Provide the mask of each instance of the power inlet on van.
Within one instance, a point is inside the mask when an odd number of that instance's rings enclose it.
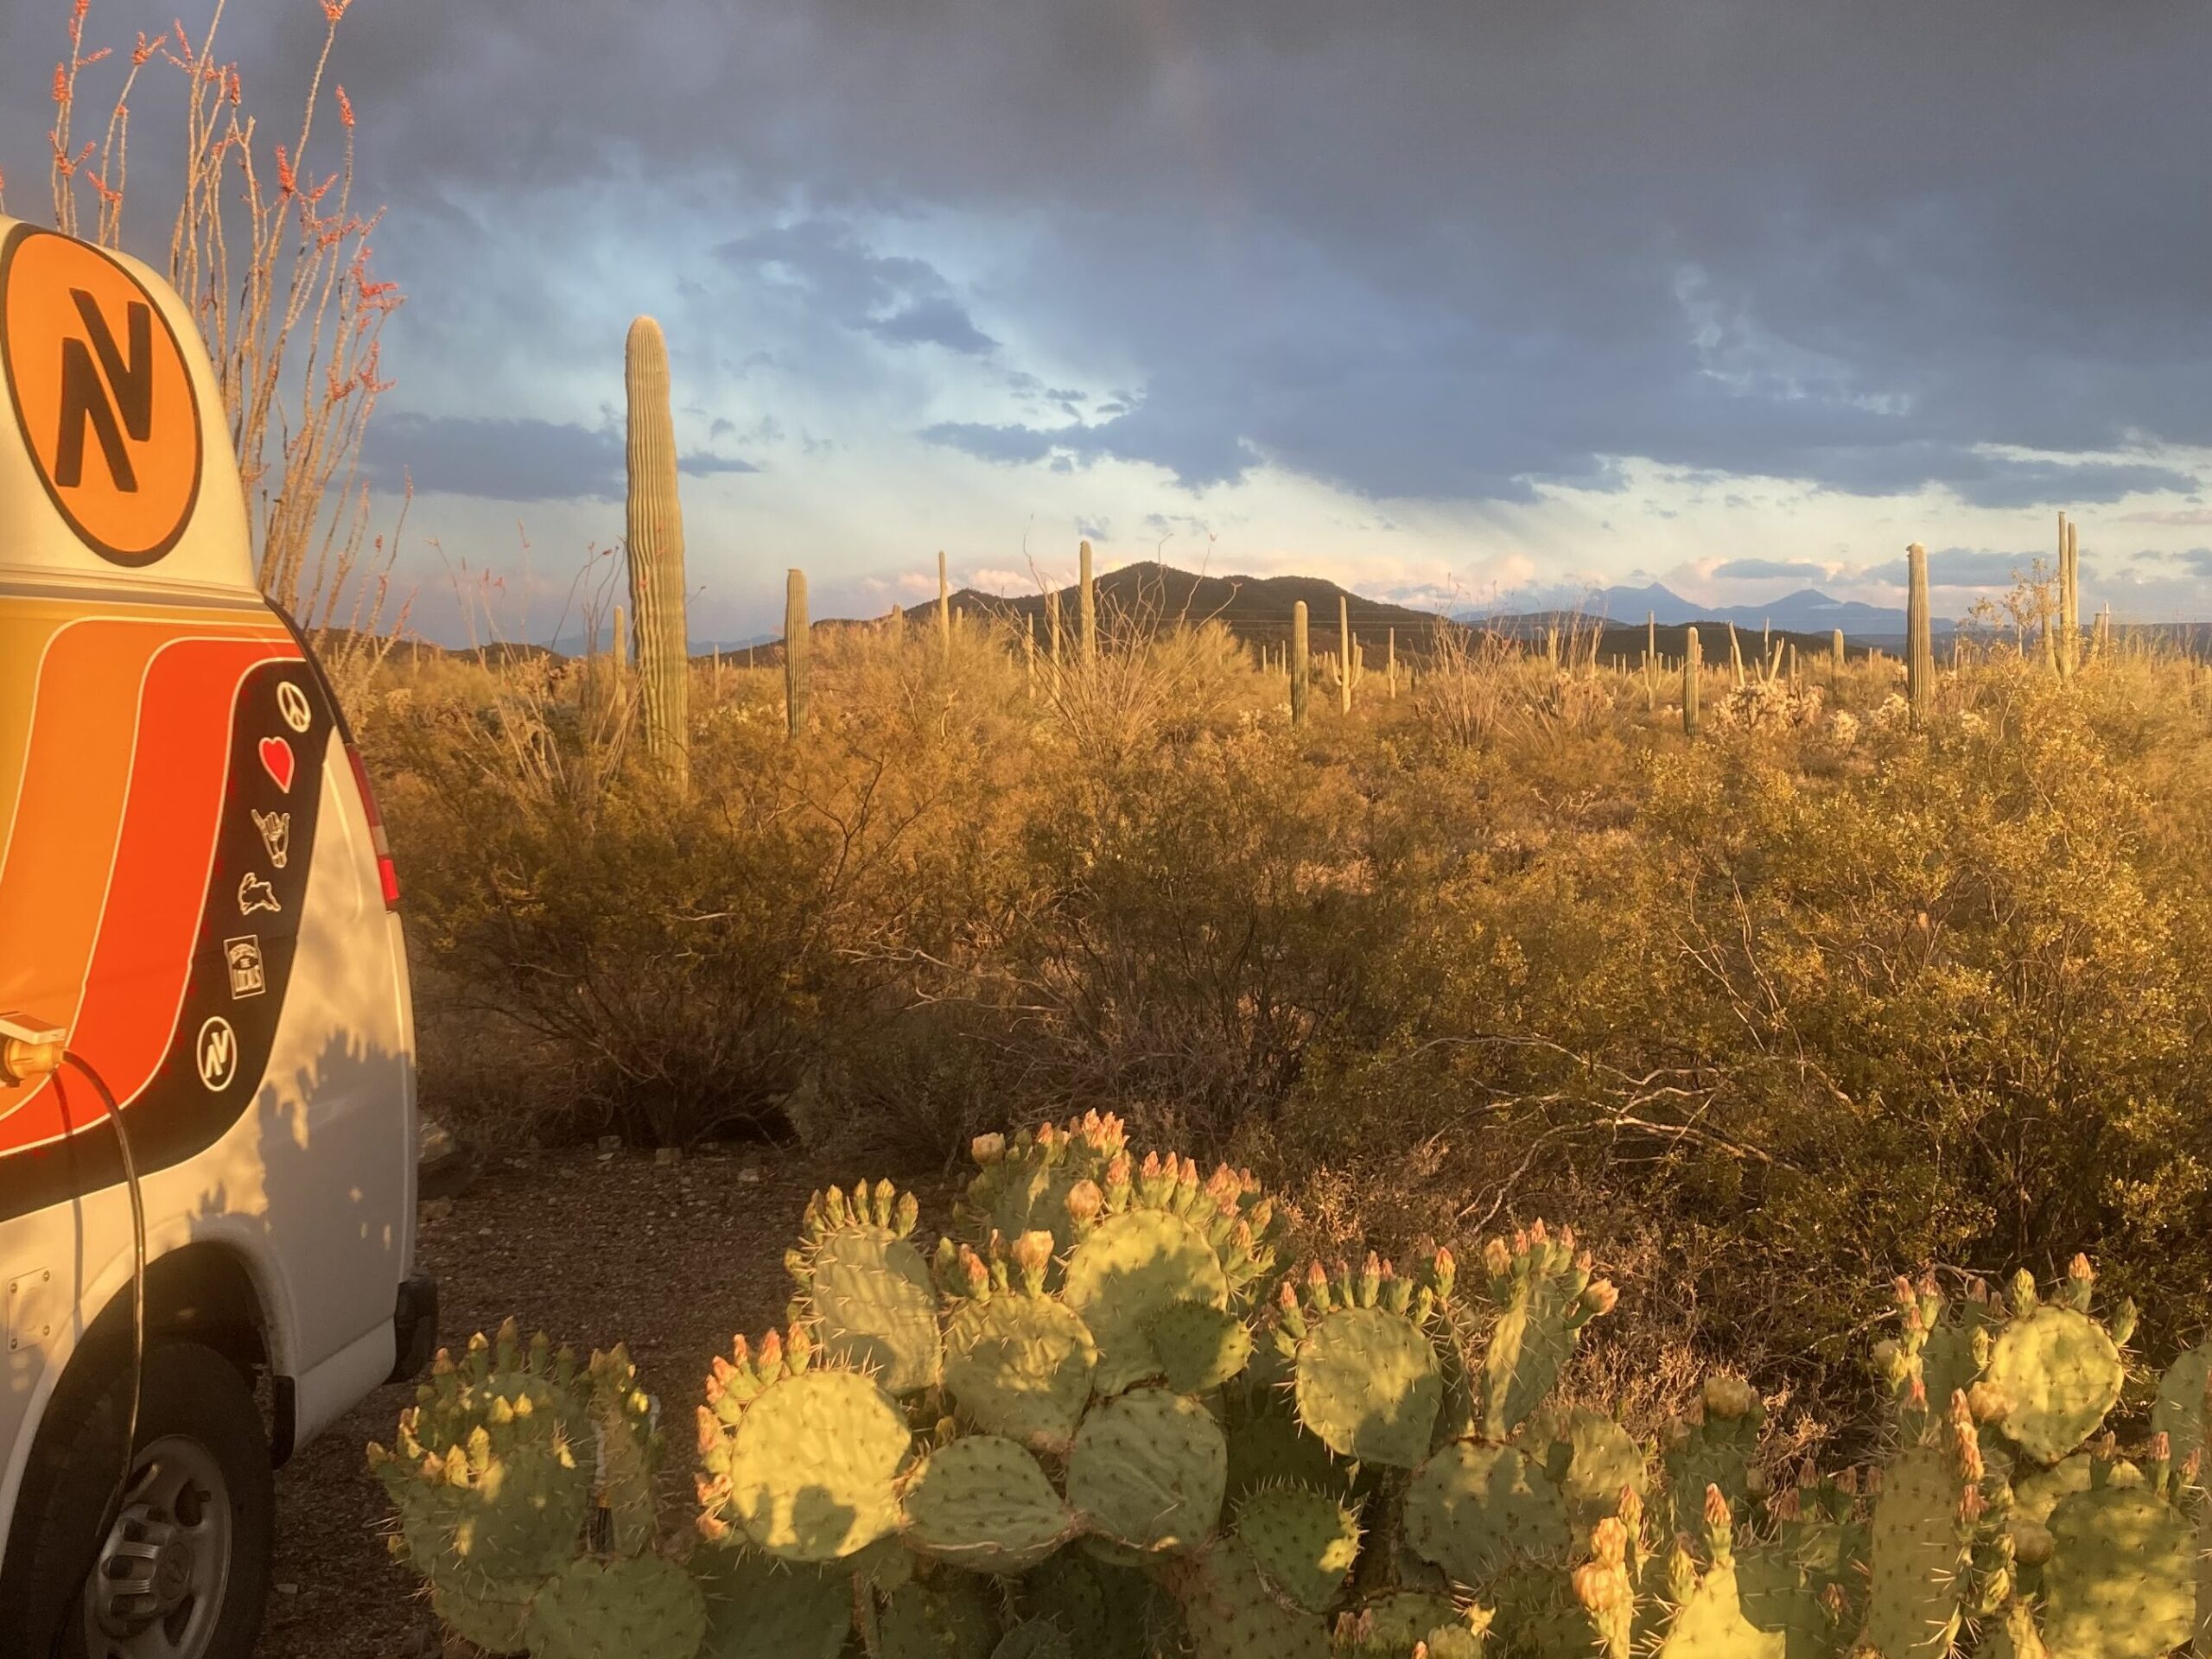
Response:
[[[12,1088],[54,1074],[63,1063],[67,1033],[65,1028],[50,1027],[22,1014],[0,1014],[0,1086]]]

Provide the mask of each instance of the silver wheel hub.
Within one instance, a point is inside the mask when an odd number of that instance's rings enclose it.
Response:
[[[170,1435],[151,1443],[138,1454],[123,1504],[86,1586],[84,1606],[85,1645],[94,1659],[199,1659],[207,1649],[222,1610],[232,1546],[227,1487],[214,1458],[197,1442]]]

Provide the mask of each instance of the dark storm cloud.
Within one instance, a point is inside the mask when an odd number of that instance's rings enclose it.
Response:
[[[620,499],[626,486],[624,433],[529,418],[493,419],[424,416],[404,410],[379,412],[372,424],[362,468],[367,482],[380,489],[394,489],[408,480],[419,493],[448,493],[512,502]],[[754,472],[758,467],[741,459],[694,453],[679,458],[679,471],[696,476]]]
[[[1827,569],[1824,565],[1803,561],[1787,561],[1761,558],[1741,558],[1725,562],[1715,568],[1711,575],[1723,580],[1821,579],[1826,576]]]
[[[369,192],[392,203],[386,259],[468,232],[489,239],[466,276],[522,296],[575,279],[560,262],[502,257],[500,212],[552,214],[586,185],[666,198],[692,223],[726,226],[720,280],[791,289],[842,329],[885,345],[1092,371],[1140,395],[1083,425],[940,423],[931,436],[1010,464],[1079,466],[1109,457],[1158,462],[1192,486],[1236,477],[1262,458],[1371,494],[1529,500],[1544,484],[1616,485],[1621,455],[1721,474],[1770,474],[1859,494],[1942,485],[1988,506],[2082,502],[2193,481],[2152,459],[2069,466],[1991,458],[1984,445],[2082,455],[2212,442],[2212,194],[2201,187],[2212,111],[2198,85],[2207,35],[2199,8],[1970,0],[1937,6],[1685,0],[1664,6],[1426,0],[1364,9],[1326,0],[1138,0],[1071,7],[952,0],[901,5],[455,1],[431,7],[359,0],[333,65],[361,109]],[[21,194],[41,155],[54,22],[48,0],[0,0],[0,148]],[[321,35],[317,9],[264,0],[230,21],[253,89],[295,86]],[[1001,226],[988,305],[927,261],[885,254],[874,226],[892,221]],[[667,215],[627,219],[618,210],[563,226],[582,266],[654,262]],[[396,321],[391,346],[477,353],[488,366],[515,347],[454,327],[433,341],[434,303]],[[164,26],[153,0],[101,0],[94,30]],[[133,125],[133,179],[152,174],[162,129]],[[457,277],[428,268],[394,271],[420,293]],[[782,342],[730,340],[733,357]]]

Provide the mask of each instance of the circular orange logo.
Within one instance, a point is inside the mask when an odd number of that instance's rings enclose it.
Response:
[[[104,558],[128,567],[149,566],[166,555],[181,537],[196,504],[204,453],[200,415],[182,349],[158,305],[131,273],[97,247],[59,234],[23,225],[0,248],[0,359],[15,419],[48,495],[79,538]]]

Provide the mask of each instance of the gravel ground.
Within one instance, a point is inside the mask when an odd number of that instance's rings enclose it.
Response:
[[[689,1467],[689,1421],[709,1359],[741,1329],[756,1336],[779,1322],[792,1287],[781,1263],[809,1192],[825,1178],[820,1168],[792,1155],[749,1149],[658,1164],[651,1153],[562,1151],[491,1161],[451,1205],[426,1205],[418,1257],[441,1281],[441,1343],[455,1348],[510,1314],[582,1351],[626,1339],[647,1389],[661,1398],[677,1469]],[[381,1487],[366,1471],[363,1450],[371,1439],[389,1442],[397,1412],[411,1400],[412,1386],[382,1389],[296,1457],[277,1476],[278,1528],[275,1582],[257,1659],[391,1659],[439,1651],[435,1623],[410,1573],[390,1560],[384,1540],[388,1515]],[[942,1221],[944,1205],[925,1194],[925,1220]]]

